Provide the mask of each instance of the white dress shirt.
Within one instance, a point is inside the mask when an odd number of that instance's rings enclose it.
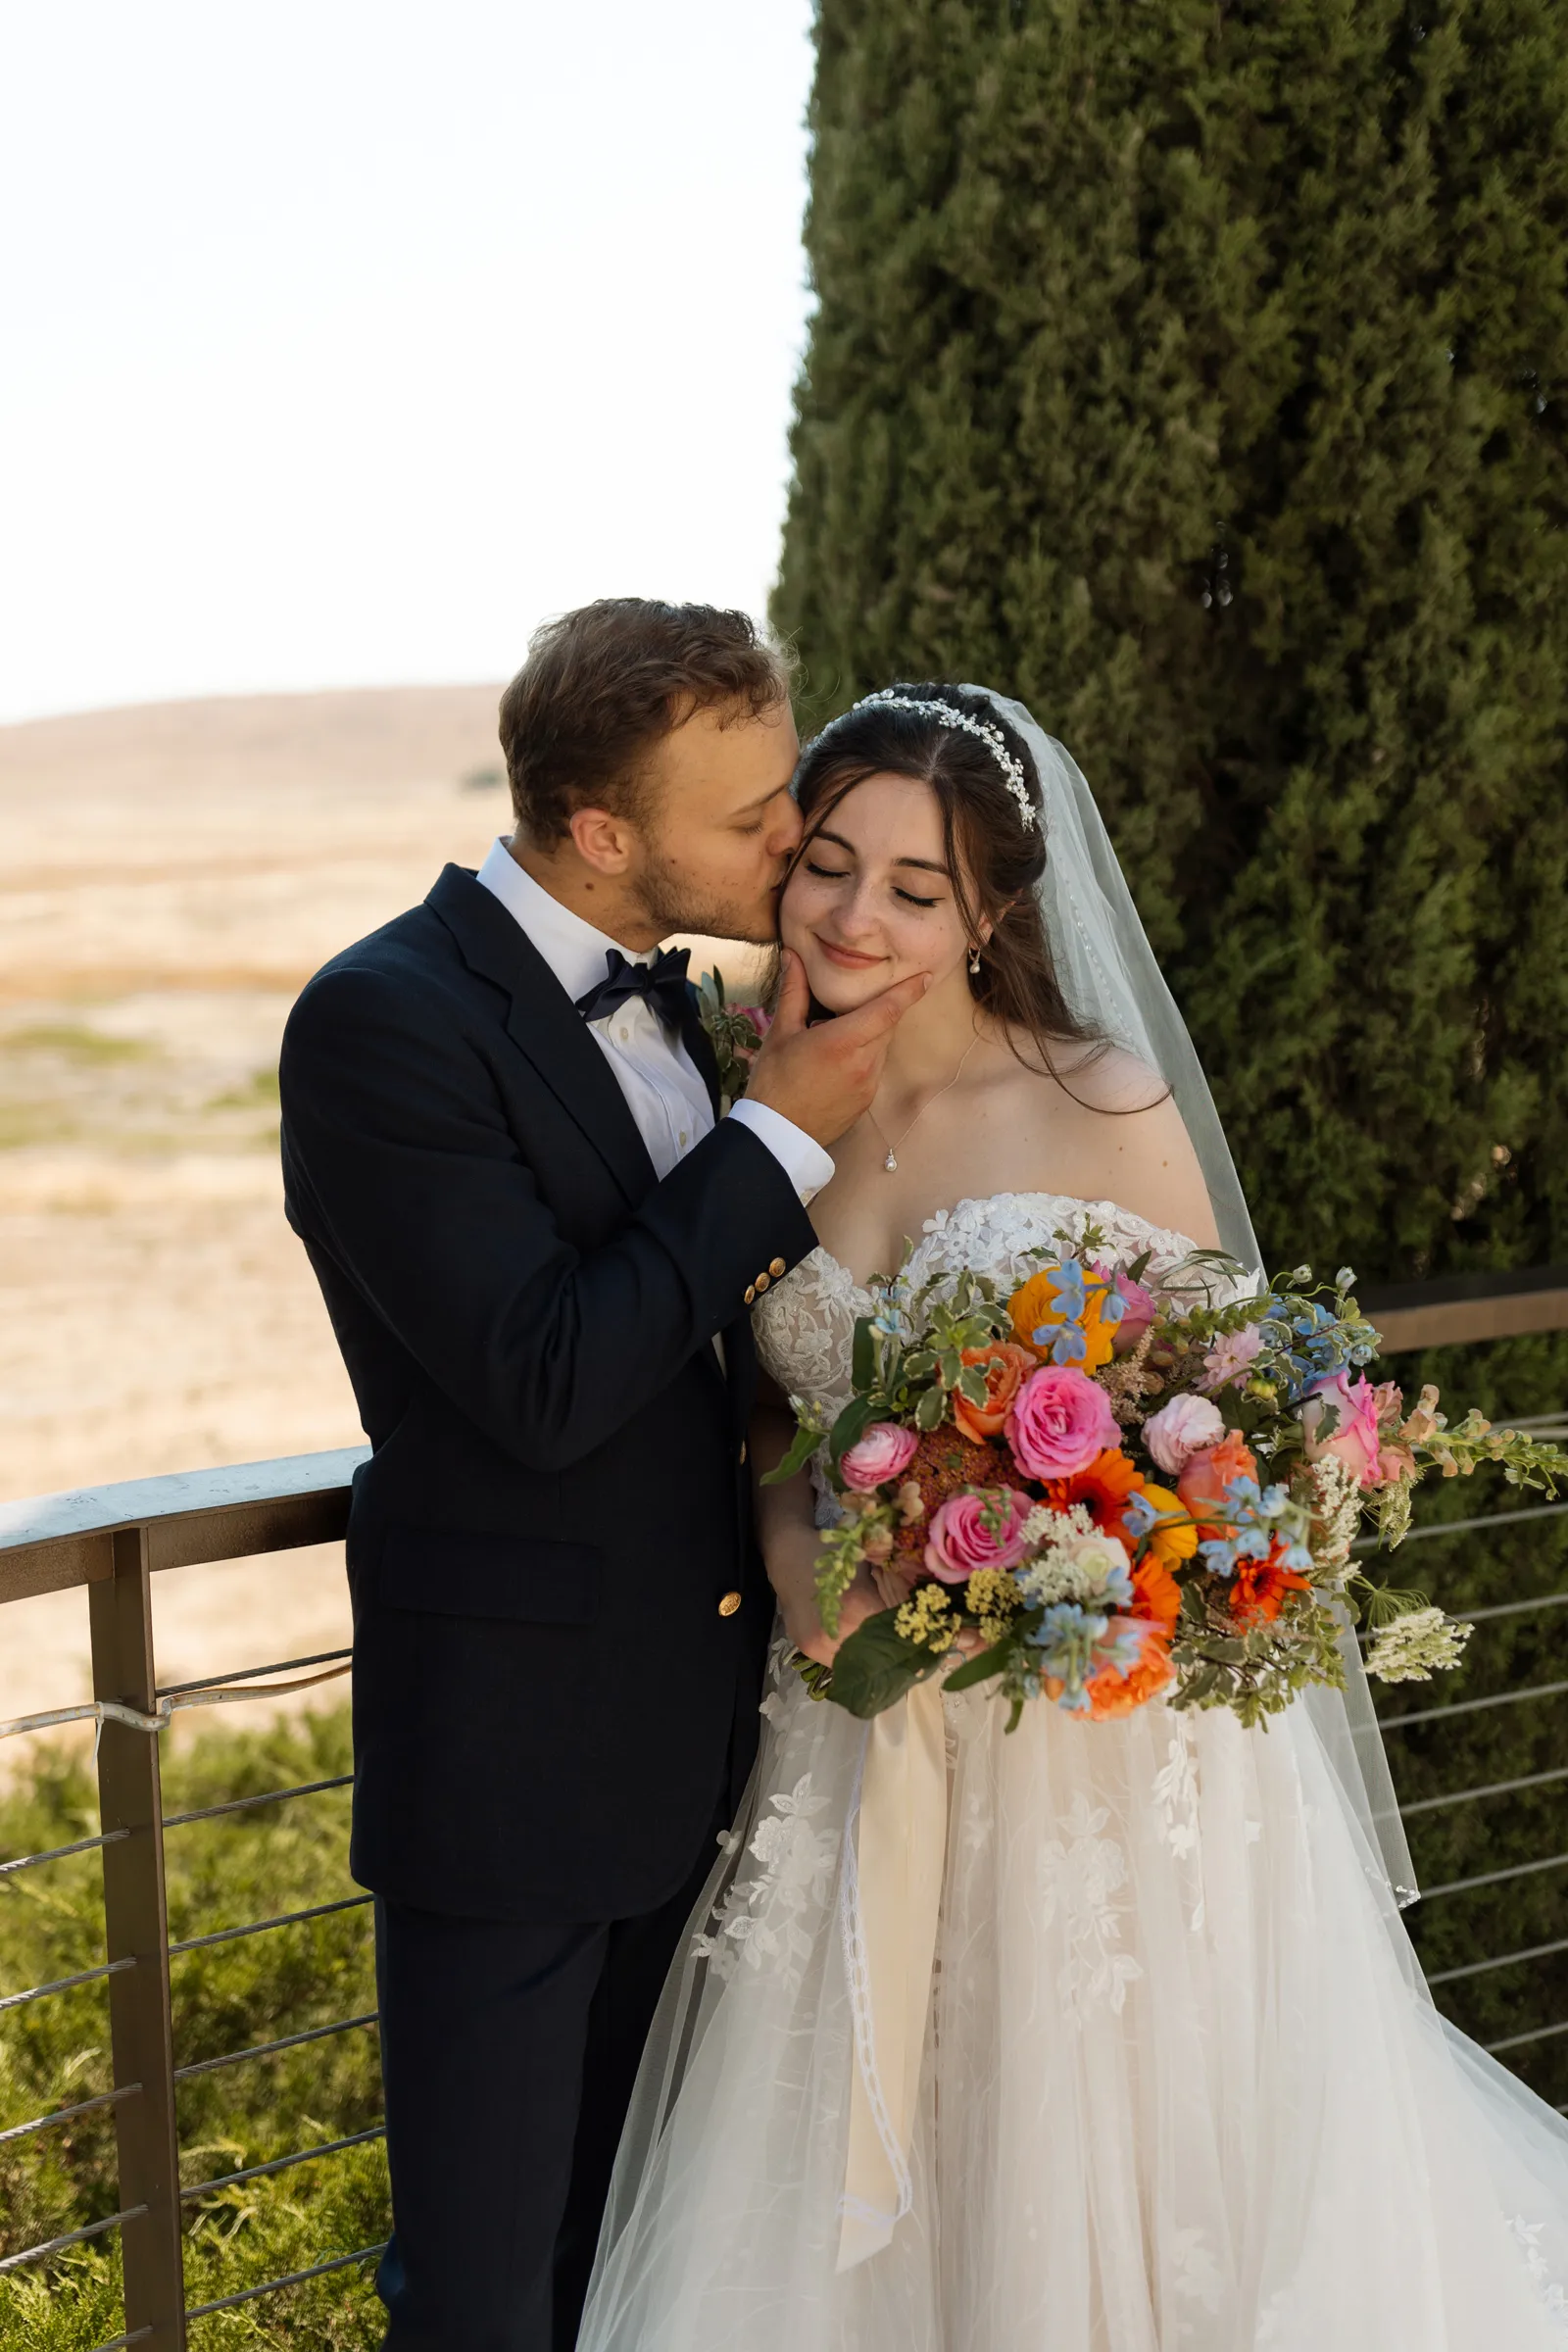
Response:
[[[633,997],[612,1013],[587,1025],[616,1079],[661,1181],[714,1126],[709,1092],[680,1038],[671,1036],[645,998]],[[607,955],[618,945],[550,895],[512,856],[505,839],[494,841],[476,877],[514,917],[574,1004],[607,976]],[[770,1107],[742,1099],[727,1115],[750,1128],[780,1164],[804,1205],[833,1177],[834,1162],[816,1142]]]

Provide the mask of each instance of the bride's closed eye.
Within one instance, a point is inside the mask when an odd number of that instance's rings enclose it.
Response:
[[[850,879],[850,870],[828,868],[809,858],[804,860],[807,872],[818,878],[832,880]],[[893,890],[896,897],[911,906],[928,909],[939,904],[937,897],[924,897],[918,896],[895,884]]]

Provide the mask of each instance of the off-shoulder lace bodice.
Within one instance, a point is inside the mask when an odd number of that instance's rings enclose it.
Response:
[[[1189,1255],[1195,1245],[1183,1235],[1156,1226],[1110,1201],[1089,1202],[1051,1193],[1006,1193],[964,1200],[927,1220],[904,1274],[912,1289],[945,1271],[971,1270],[989,1275],[1005,1287],[1021,1281],[1040,1261],[1028,1256],[1065,1232],[1076,1240],[1091,1223],[1103,1237],[1107,1255],[1126,1258],[1151,1250],[1150,1272],[1156,1277]],[[808,1398],[835,1414],[851,1394],[851,1356],[855,1320],[869,1309],[872,1295],[835,1258],[819,1246],[774,1286],[754,1311],[754,1331],[761,1364],[787,1395]]]

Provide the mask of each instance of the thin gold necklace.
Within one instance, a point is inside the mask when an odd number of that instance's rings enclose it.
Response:
[[[924,1102],[897,1139],[890,1142],[868,1104],[866,1114],[887,1151],[883,1165],[887,1172],[897,1172],[897,1148],[906,1141],[912,1128],[930,1107],[956,1084],[969,1057],[980,1041],[980,1033],[977,1029],[953,1075],[946,1085]]]

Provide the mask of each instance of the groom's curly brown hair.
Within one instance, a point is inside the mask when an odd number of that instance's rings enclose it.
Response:
[[[517,823],[528,839],[542,845],[565,836],[573,811],[592,805],[635,821],[645,813],[650,756],[660,741],[700,710],[716,710],[721,722],[763,715],[790,695],[790,662],[744,612],[634,598],[611,598],[572,611],[542,625],[530,640],[527,660],[501,696],[499,731]]]

